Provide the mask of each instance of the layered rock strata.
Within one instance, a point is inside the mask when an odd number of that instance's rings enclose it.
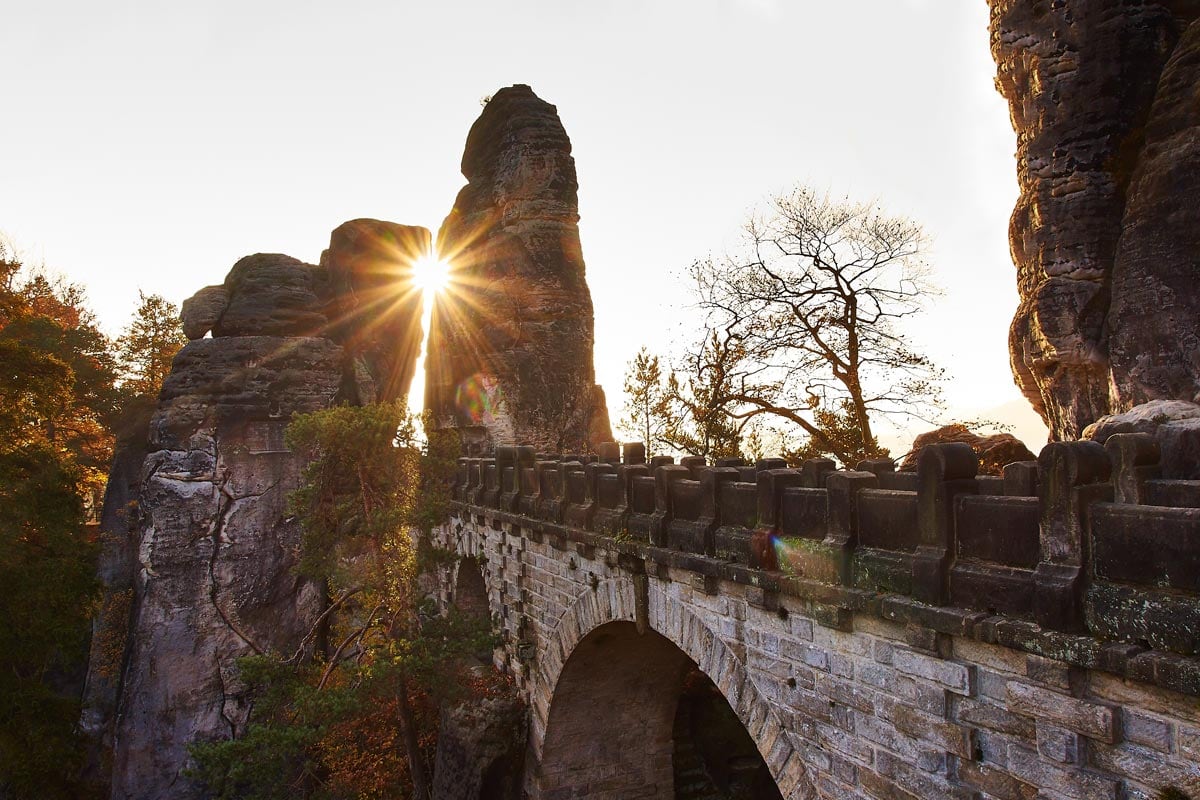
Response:
[[[461,168],[467,180],[438,235],[438,250],[451,264],[451,285],[435,304],[427,364],[426,403],[440,426],[459,428],[468,447],[529,442],[548,451],[589,449],[589,445],[611,439],[603,394],[595,384],[593,361],[593,311],[578,230],[578,184],[570,141],[554,107],[537,97],[528,86],[518,85],[497,91],[469,132]]]
[[[420,341],[420,300],[413,301],[412,260],[429,249],[429,231],[358,219],[337,229],[320,268],[279,254],[260,254],[239,260],[221,286],[205,288],[183,306],[183,324],[192,341],[177,354],[151,420],[137,488],[132,618],[113,739],[112,797],[117,798],[190,798],[198,793],[185,774],[188,743],[239,735],[249,714],[237,676],[236,659],[252,654],[292,655],[299,647],[312,648],[310,631],[326,605],[323,587],[296,574],[301,529],[288,510],[287,495],[298,486],[304,462],[285,447],[284,432],[291,416],[340,404],[393,399],[407,394]],[[89,723],[99,731],[105,730],[104,708]],[[110,496],[113,503],[128,503],[119,491]]]
[[[1073,438],[1099,416],[1150,399],[1193,399],[1200,385],[1200,364],[1193,345],[1197,320],[1195,301],[1178,290],[1195,272],[1195,237],[1200,215],[1194,104],[1187,99],[1195,84],[1195,33],[1183,34],[1200,15],[1197,0],[1049,0],[991,0],[991,48],[998,66],[997,86],[1009,103],[1016,139],[1020,196],[1009,227],[1021,301],[1010,330],[1010,353],[1016,382],[1048,424],[1053,439]]]

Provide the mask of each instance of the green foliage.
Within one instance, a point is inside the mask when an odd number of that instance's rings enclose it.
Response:
[[[740,456],[743,423],[731,415],[726,399],[733,391],[729,367],[745,356],[737,343],[723,340],[713,331],[695,351],[685,358],[682,369],[671,373],[667,379],[665,423],[661,439],[675,450],[692,455],[700,455],[710,459]]]
[[[416,580],[423,565],[441,558],[429,542],[429,531],[447,518],[458,443],[452,436],[433,432],[426,443],[416,440],[414,420],[396,403],[360,407],[339,407],[296,417],[286,433],[288,444],[311,459],[291,504],[303,528],[301,571],[327,583],[337,611],[329,617],[326,641],[313,661],[269,656],[241,660],[238,667],[254,703],[249,725],[238,740],[194,743],[195,775],[216,797],[270,800],[283,797],[324,798],[427,796],[429,764],[439,704],[460,700],[468,683],[466,668],[475,654],[495,646],[488,622],[455,613],[440,616],[426,599]],[[371,763],[369,773],[346,765]]]
[[[136,396],[157,397],[170,370],[173,357],[188,342],[180,324],[179,309],[160,295],[155,294],[147,295],[139,290],[139,304],[132,319],[116,343],[122,369],[125,375],[121,389]]]
[[[78,699],[61,691],[86,657],[87,619],[95,596],[94,547],[82,538],[83,514],[77,471],[46,446],[30,445],[0,452],[0,616],[5,621],[0,627],[0,792],[14,798],[73,797],[78,789],[72,779],[81,766],[80,747],[75,730],[81,708]]]
[[[813,423],[819,430],[819,435],[811,435],[795,450],[786,450],[784,454],[789,463],[798,463],[811,458],[832,457],[842,460],[845,466],[852,468],[862,460],[889,457],[889,451],[881,446],[872,434],[861,427],[850,403],[843,399],[838,409],[818,408],[813,411]]]
[[[646,347],[642,347],[628,365],[624,380],[625,403],[624,410],[625,415],[621,421],[624,430],[636,437],[645,444],[647,457],[657,454],[663,445],[663,436],[669,424],[671,409],[659,357],[651,353]]]
[[[291,497],[292,508],[302,522],[303,536],[300,570],[304,574],[322,579],[333,575],[341,561],[349,561],[355,552],[378,552],[412,519],[421,485],[419,469],[421,454],[414,444],[415,427],[399,404],[379,404],[363,407],[341,406],[295,417],[285,433],[288,446],[311,457],[300,486]]]
[[[112,436],[108,426],[117,405],[114,363],[107,340],[96,328],[78,287],[54,282],[39,274],[23,275],[20,263],[0,244],[0,429],[0,620],[0,795],[14,799],[83,797],[85,790],[74,779],[83,760],[76,729],[80,711],[78,692],[86,652],[88,621],[97,593],[94,571],[95,546],[85,535],[85,509],[99,497],[111,452]]]
[[[226,741],[196,742],[190,749],[196,765],[190,774],[204,784],[213,796],[222,800],[283,800],[294,797],[322,797],[318,790],[323,778],[321,764],[310,756],[336,720],[354,711],[359,704],[345,688],[320,692],[314,691],[312,685],[316,664],[301,671],[268,656],[251,656],[238,660],[239,675],[246,685],[247,696],[254,702],[254,720],[240,738]]]

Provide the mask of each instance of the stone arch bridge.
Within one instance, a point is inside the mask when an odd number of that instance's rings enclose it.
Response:
[[[531,709],[525,790],[534,798],[784,797],[789,798],[1151,798],[1170,785],[1192,793],[1200,781],[1200,482],[1157,480],[1154,449],[1142,435],[1124,434],[1107,443],[1051,443],[1038,460],[1007,466],[1003,479],[977,476],[975,455],[964,444],[927,447],[915,473],[895,472],[884,461],[841,472],[822,459],[788,470],[782,462],[644,460],[640,446],[602,445],[600,456],[536,456],[531,448],[498,448],[494,458],[461,459],[453,516],[437,535],[464,558],[441,578],[444,601],[488,607],[504,633],[496,665],[513,674]],[[696,705],[700,683],[718,702]]]

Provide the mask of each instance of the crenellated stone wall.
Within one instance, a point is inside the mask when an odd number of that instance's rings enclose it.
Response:
[[[974,454],[959,444],[928,447],[914,473],[894,472],[887,462],[869,462],[850,472],[818,459],[791,470],[778,463],[644,463],[641,447],[602,446],[599,458],[538,456],[526,448],[499,448],[494,459],[462,459],[457,511],[439,535],[469,569],[483,568],[493,614],[505,635],[496,663],[514,675],[531,705],[527,787],[531,797],[675,797],[662,740],[680,690],[671,677],[680,662],[694,664],[714,681],[754,741],[785,798],[1151,798],[1168,785],[1194,792],[1200,784],[1200,624],[1200,483],[1158,479],[1146,436],[1121,433],[1107,443],[1052,444],[1038,461],[1010,465],[1002,478],[976,478]],[[446,574],[445,601],[464,582]]]

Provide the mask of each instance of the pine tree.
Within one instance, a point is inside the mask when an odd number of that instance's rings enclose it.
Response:
[[[651,353],[646,347],[642,347],[627,367],[624,383],[626,402],[624,407],[625,415],[621,422],[624,429],[638,437],[645,444],[647,457],[656,454],[661,447],[663,432],[667,429],[669,408],[659,357]]]
[[[173,357],[188,341],[182,330],[178,308],[158,294],[147,295],[139,290],[139,304],[131,321],[117,341],[117,348],[125,379],[122,388],[135,396],[157,397],[164,381],[170,370]]]

